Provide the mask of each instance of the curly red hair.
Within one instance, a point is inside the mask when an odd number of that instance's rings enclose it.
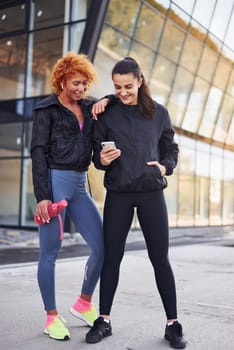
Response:
[[[63,81],[77,73],[83,74],[87,77],[88,85],[88,90],[91,86],[91,84],[97,80],[97,74],[95,69],[93,65],[89,60],[86,55],[82,54],[77,54],[71,51],[61,58],[57,60],[57,61],[52,70],[51,81],[52,88],[55,94],[58,95],[62,92],[62,87],[61,85]]]

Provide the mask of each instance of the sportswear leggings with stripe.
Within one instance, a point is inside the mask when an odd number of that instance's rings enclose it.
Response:
[[[51,169],[50,174],[51,185],[53,196],[53,201],[56,202],[64,198],[68,201],[68,207],[62,211],[62,215],[63,223],[66,209],[77,230],[88,244],[91,252],[85,267],[85,274],[82,286],[81,292],[85,294],[92,295],[100,275],[103,262],[104,251],[103,246],[103,234],[102,219],[94,203],[86,190],[86,172],[81,173],[74,171]],[[38,267],[38,282],[45,309],[50,310],[56,309],[55,290],[55,264],[61,245],[59,225],[58,217],[51,219],[50,224],[44,224],[39,226],[40,253]],[[77,285],[80,283],[77,280]]]
[[[124,254],[125,243],[133,218],[134,212],[134,208],[136,208],[138,218],[145,240],[148,252],[148,255],[154,270],[156,284],[163,304],[167,319],[177,319],[176,294],[175,281],[168,257],[169,236],[168,231],[168,216],[163,191],[146,193],[121,193],[107,192],[104,209],[104,245],[105,249],[104,262],[101,275],[100,284],[100,315],[109,315],[111,310],[112,305],[115,292],[118,284],[120,264]],[[140,274],[140,267],[136,272],[144,284],[144,276]]]

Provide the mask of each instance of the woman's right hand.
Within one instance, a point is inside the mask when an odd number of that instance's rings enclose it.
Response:
[[[120,149],[114,149],[111,147],[107,146],[102,149],[100,153],[100,161],[103,166],[107,166],[111,164],[111,162],[120,157],[121,153]]]
[[[45,224],[45,222],[49,223],[50,222],[50,218],[48,212],[48,205],[52,204],[52,201],[50,200],[43,200],[37,203],[36,214]]]

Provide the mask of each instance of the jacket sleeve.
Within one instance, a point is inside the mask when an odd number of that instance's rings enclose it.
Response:
[[[102,149],[101,142],[104,141],[105,141],[105,126],[103,122],[103,118],[101,116],[98,120],[94,121],[93,136],[93,153],[92,160],[96,168],[102,170],[106,170],[110,167],[108,166],[103,166],[100,161],[100,153]]]
[[[34,191],[37,202],[47,199],[48,200],[52,200],[52,195],[50,183],[49,179],[47,159],[49,149],[49,145],[51,128],[51,120],[49,115],[48,110],[42,109],[33,111],[33,123],[32,134],[31,149],[32,167],[32,171]]]
[[[174,132],[170,118],[170,117],[167,110],[165,110],[165,124],[163,132],[159,142],[160,154],[160,163],[166,167],[166,175],[171,175],[178,162],[178,156],[179,150],[178,145],[174,140]]]

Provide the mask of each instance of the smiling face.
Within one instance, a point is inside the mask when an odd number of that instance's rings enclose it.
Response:
[[[80,73],[76,73],[71,77],[66,79],[63,84],[63,95],[67,97],[70,101],[79,100],[83,97],[84,93],[87,91],[88,85],[88,80],[86,76],[84,74]]]
[[[133,73],[124,74],[120,74],[116,73],[114,74],[113,75],[113,81],[116,95],[119,97],[122,102],[123,103],[129,105],[136,105],[138,102],[138,92],[140,85],[141,87],[142,79],[139,80],[135,77],[134,77]]]

